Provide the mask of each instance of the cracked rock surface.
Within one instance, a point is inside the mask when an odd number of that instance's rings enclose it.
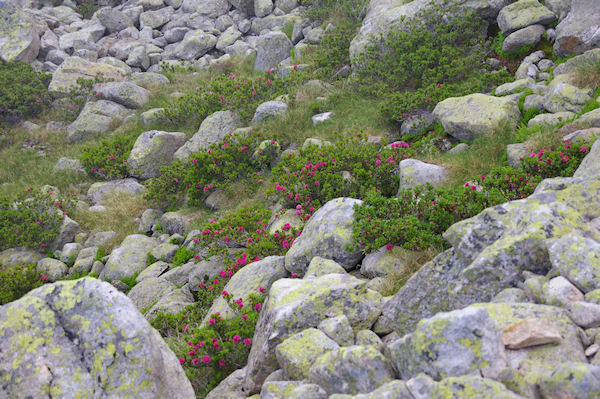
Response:
[[[159,335],[136,309],[130,300],[111,285],[92,278],[85,278],[75,281],[66,281],[40,287],[19,300],[0,307],[0,398],[28,397],[33,398],[160,398],[182,399],[195,397],[192,388],[176,358]]]

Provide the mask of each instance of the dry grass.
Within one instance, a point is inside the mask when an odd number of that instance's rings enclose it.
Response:
[[[593,60],[589,59],[580,63],[575,70],[571,79],[572,83],[578,87],[586,87],[590,88],[594,91],[600,89],[600,59]]]
[[[73,218],[79,223],[83,230],[89,233],[96,231],[115,231],[117,235],[114,240],[111,248],[104,249],[112,249],[128,235],[133,234],[137,234],[139,223],[136,219],[140,217],[144,210],[148,209],[148,204],[139,196],[131,196],[123,193],[117,192],[105,200],[104,205],[107,210],[103,213],[84,211],[75,211]]]
[[[420,269],[423,265],[431,260],[441,252],[433,248],[428,248],[427,250],[421,251],[404,251],[403,263],[401,268],[391,273],[385,277],[379,291],[382,295],[387,296],[394,295],[406,282],[410,277]]]

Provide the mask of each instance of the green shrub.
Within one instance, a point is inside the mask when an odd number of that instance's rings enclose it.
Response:
[[[207,250],[208,256],[217,255],[224,256],[224,263],[232,268],[223,276],[231,275],[230,271],[235,271],[240,267],[268,256],[285,254],[298,235],[298,231],[290,226],[284,226],[282,231],[271,234],[267,231],[267,226],[272,214],[271,211],[258,205],[249,207],[227,213],[219,219],[213,219],[201,228],[201,234],[193,240],[195,247]],[[238,251],[232,252],[230,248],[238,248]]]
[[[366,14],[370,2],[367,0],[300,0],[299,3],[306,8],[304,14],[309,19],[323,22],[332,18],[337,18],[360,22]]]
[[[357,72],[358,83],[366,92],[377,96],[382,99],[382,112],[385,117],[400,123],[409,116],[432,108],[438,102],[446,98],[482,91],[509,80],[509,75],[503,72],[489,73],[482,70],[487,48],[485,37],[487,23],[474,12],[461,9],[454,5],[443,8],[433,6],[407,21],[404,29],[391,32],[381,45],[369,46],[357,62],[362,66]]]
[[[541,176],[531,174],[521,169],[516,169],[508,167],[494,168],[488,175],[481,177],[481,184],[484,189],[490,190],[494,189],[499,190],[503,197],[508,201],[513,200],[522,199],[532,194],[537,186],[542,180]]]
[[[94,177],[102,179],[123,178],[128,176],[127,165],[127,160],[140,132],[131,132],[127,134],[116,134],[110,138],[104,139],[98,144],[87,145],[83,147],[79,158],[88,174]]]
[[[76,82],[77,86],[71,89],[66,97],[62,101],[62,118],[64,121],[69,123],[73,121],[78,117],[86,103],[90,97],[101,98],[101,93],[97,93],[93,89],[96,84],[104,82],[109,80],[97,76],[96,78],[90,79],[78,78]]]
[[[127,285],[129,288],[129,289],[133,288],[136,284],[137,283],[136,280],[140,272],[138,271],[131,276],[121,278],[120,281]]]
[[[149,266],[159,261],[160,260],[155,257],[149,252],[147,254],[147,258],[146,262],[147,266]]]
[[[36,271],[36,264],[24,265],[19,265],[8,268],[9,267],[3,267],[0,263],[0,288],[0,306],[16,300],[20,298],[33,289],[39,287],[48,279]]]
[[[63,218],[63,203],[54,199],[48,194],[37,193],[28,198],[24,198],[18,202],[14,202],[0,196],[0,251],[14,247],[29,247],[35,249],[48,249],[58,234]]]
[[[328,200],[341,197],[363,198],[370,189],[379,189],[384,197],[396,194],[399,179],[396,172],[397,164],[403,159],[410,156],[414,153],[407,143],[401,142],[382,147],[366,141],[359,137],[350,137],[330,145],[317,146],[313,145],[300,149],[298,153],[291,153],[284,157],[272,172],[272,179],[275,183],[270,192],[280,197],[288,207],[295,207],[305,219]]]
[[[561,149],[553,150],[549,148],[542,149],[537,152],[532,152],[529,157],[525,157],[520,161],[524,170],[532,175],[544,178],[558,177],[560,176],[565,177],[572,176],[581,163],[583,159],[589,152],[589,146],[586,144],[572,144],[566,140]]]
[[[350,43],[356,34],[359,24],[351,20],[344,20],[334,28],[325,33],[322,40],[316,48],[314,53],[311,57],[311,60],[314,64],[316,76],[325,79],[331,79],[342,67],[350,65],[350,58],[349,49]],[[340,78],[345,78],[345,76],[340,76]]]
[[[91,18],[93,15],[100,7],[97,0],[76,0],[76,8],[77,12],[81,14],[85,18]]]
[[[220,142],[212,144],[209,149],[198,153],[192,154],[187,161],[175,161],[170,165],[161,168],[161,175],[147,182],[148,191],[145,198],[159,204],[176,204],[181,203],[186,195],[191,205],[198,205],[211,193],[218,188],[225,187],[230,183],[254,174],[261,170],[266,169],[275,157],[279,145],[275,140],[267,139],[259,132],[246,135],[228,135]]]
[[[387,198],[379,193],[371,191],[360,206],[355,207],[355,219],[353,225],[353,233],[354,241],[365,254],[385,246],[389,247],[398,246],[412,250],[424,250],[431,247],[444,248],[447,244],[442,237],[442,233],[453,224],[461,220],[474,216],[489,206],[504,202],[502,195],[496,190],[489,190],[483,191],[475,190],[476,186],[468,184],[464,187],[447,189],[434,189],[430,186],[403,190],[397,198]]]
[[[40,113],[51,100],[47,87],[52,76],[48,74],[42,74],[34,70],[28,63],[20,62],[13,62],[5,63],[0,60],[0,125],[5,124],[12,124],[18,122],[24,118],[32,117]]]
[[[498,57],[506,59],[520,59],[532,52],[535,46],[531,45],[527,45],[523,46],[516,50],[511,52],[506,52],[502,50],[504,41],[506,38],[500,30],[497,35],[492,40],[491,48]]]
[[[164,116],[173,123],[178,125],[184,123],[197,125],[208,116],[217,111],[231,110],[240,116],[242,120],[248,121],[252,118],[257,107],[264,102],[289,93],[306,77],[302,74],[293,69],[291,74],[284,78],[279,78],[270,73],[256,77],[243,78],[232,73],[228,75],[222,74],[203,81],[201,85],[190,90],[172,103],[165,104]]]
[[[172,263],[173,267],[181,266],[182,265],[186,263],[189,259],[193,258],[195,254],[194,251],[189,249],[185,247],[180,247],[175,253],[174,258],[173,256]]]

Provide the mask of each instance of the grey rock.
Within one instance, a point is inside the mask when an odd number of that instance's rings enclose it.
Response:
[[[167,212],[162,215],[160,219],[161,228],[169,234],[184,234],[188,227],[189,223],[188,218],[180,212]]]
[[[112,251],[100,276],[101,279],[117,280],[126,277],[130,277],[144,270],[147,266],[147,255],[157,244],[156,240],[146,236],[137,234],[128,236],[125,238],[119,247]]]
[[[556,16],[543,5],[536,0],[520,0],[503,8],[498,15],[497,24],[504,34],[510,33],[529,26],[537,24],[546,25],[556,20]]]
[[[556,38],[554,46],[554,50],[557,55],[564,56],[574,54],[581,54],[589,50],[597,48],[600,44],[600,35],[597,34],[600,27],[600,4],[593,0],[572,0],[570,12],[556,27]]]
[[[44,258],[37,262],[36,271],[42,275],[42,278],[47,278],[49,282],[54,282],[66,275],[68,270],[67,265],[59,260],[54,259],[50,258]]]
[[[257,17],[264,17],[270,14],[273,10],[273,1],[271,0],[254,0],[254,12]]]
[[[282,115],[286,113],[288,109],[288,107],[286,103],[279,101],[269,101],[259,105],[256,110],[253,118],[251,122],[257,123],[279,115]]]
[[[414,159],[405,159],[400,162],[400,179],[399,196],[402,190],[420,186],[424,186],[428,183],[435,187],[440,186],[449,175],[445,167],[427,163]]]
[[[550,279],[549,282],[544,287],[544,293],[546,304],[569,308],[573,303],[584,300],[584,295],[564,277],[561,276]]]
[[[347,270],[354,268],[362,258],[361,250],[348,250],[346,246],[351,245],[351,234],[349,234],[353,222],[354,206],[362,203],[362,201],[349,198],[339,198],[330,201],[313,214],[305,226],[301,236],[296,239],[286,255],[285,266],[288,271],[304,275],[311,260],[317,256],[331,259],[338,263]]]
[[[553,268],[585,293],[600,288],[600,243],[589,238],[576,234],[571,233],[564,236],[554,242],[549,246],[548,250]]]
[[[508,165],[511,167],[516,169],[521,168],[521,160],[524,159],[530,155],[529,147],[527,143],[516,143],[507,145],[507,150],[506,148]]]
[[[230,5],[227,0],[184,0],[181,7],[184,12],[189,13],[193,13],[197,12],[201,15],[206,16],[210,18],[216,18],[219,16],[226,14],[230,7]]]
[[[63,172],[78,173],[85,174],[85,171],[81,162],[79,159],[73,159],[61,157],[54,166],[53,171],[55,173],[59,172]]]
[[[402,136],[407,135],[419,136],[425,134],[427,130],[434,124],[434,118],[432,112],[425,112],[421,114],[416,116],[411,119],[406,119],[402,124],[401,131]]]
[[[307,384],[302,381],[269,381],[264,384],[259,395],[261,399],[324,399],[328,397],[326,393],[320,386],[313,384]]]
[[[127,118],[133,114],[122,105],[112,102],[104,100],[100,100],[86,103],[82,111],[75,121],[67,127],[67,139],[68,143],[72,143],[84,140],[98,134],[107,132],[114,128],[114,125],[122,122]]]
[[[589,328],[593,328],[600,327],[600,305],[592,303],[586,302],[575,302],[571,304],[570,315],[573,321],[578,325],[585,329]]]
[[[129,178],[127,179],[115,180],[103,182],[98,182],[91,185],[87,193],[87,195],[91,200],[93,204],[101,204],[111,196],[116,193],[120,193],[132,196],[142,195],[146,190],[144,186],[140,184],[134,178]]]
[[[0,59],[5,62],[19,61],[28,62],[34,61],[38,55],[40,47],[40,42],[34,20],[23,10],[12,2],[5,1],[0,4],[0,18],[2,21],[2,25],[0,29]]]
[[[487,378],[483,378],[479,376],[461,376],[459,377],[449,377],[436,384],[431,392],[431,397],[440,397],[443,395],[449,395],[454,398],[462,398],[473,397],[482,398],[489,397],[507,399],[521,399],[522,397],[509,390],[501,383]]]
[[[336,342],[339,346],[348,346],[354,344],[354,332],[347,317],[344,315],[334,317],[325,319],[319,324],[317,328],[325,333],[330,338]]]
[[[105,26],[108,33],[112,33],[119,32],[129,27],[133,27],[133,23],[131,19],[125,14],[115,9],[109,7],[105,7],[97,11],[95,15],[103,26]]]
[[[304,279],[319,277],[328,274],[346,274],[346,272],[342,266],[332,260],[322,258],[318,256],[314,256],[310,262],[306,271]]]
[[[127,163],[128,170],[132,176],[144,179],[160,176],[160,168],[170,164],[173,160],[174,155],[179,148],[184,145],[186,138],[185,133],[177,132],[168,132],[154,130],[143,132],[137,139],[130,153]]]
[[[544,114],[540,114],[529,120],[528,127],[531,127],[537,125],[546,125],[553,126],[566,121],[575,117],[575,114],[572,112],[555,112],[557,113]]]
[[[577,362],[571,362],[559,365],[555,368],[551,375],[542,377],[539,383],[541,393],[544,398],[567,398],[582,399],[597,396],[600,392],[600,366]],[[577,375],[577,378],[572,377]]]
[[[259,36],[258,41],[256,46],[257,54],[254,66],[254,71],[265,71],[278,65],[280,62],[289,57],[293,45],[289,38],[282,31],[275,31]]]
[[[428,399],[431,393],[435,386],[435,381],[431,377],[423,373],[421,373],[416,376],[406,381],[406,386],[414,398],[415,399]]]
[[[493,299],[492,302],[497,303],[515,303],[530,302],[526,294],[522,289],[518,288],[507,288],[498,293]]]
[[[69,243],[64,245],[61,252],[60,261],[66,264],[72,264],[76,261],[77,256],[81,250],[81,244],[77,243]]]
[[[171,283],[164,279],[160,278],[154,278],[150,277],[142,280],[131,289],[127,295],[131,301],[140,312],[147,310],[159,300],[174,290],[175,288]]]
[[[207,117],[200,125],[198,132],[180,148],[174,154],[174,159],[186,160],[194,153],[204,149],[208,149],[211,144],[221,141],[227,135],[232,132],[237,128],[241,126],[241,122],[238,116],[230,111],[218,111]]]
[[[141,108],[148,102],[150,94],[148,90],[129,82],[107,82],[105,83],[101,83],[95,86],[94,89],[97,93],[101,93],[105,99],[122,105],[128,108],[133,109]]]
[[[25,265],[35,263],[42,259],[42,255],[39,252],[32,249],[18,247],[20,248],[10,248],[0,252],[0,262],[3,266],[10,267],[18,265]]]

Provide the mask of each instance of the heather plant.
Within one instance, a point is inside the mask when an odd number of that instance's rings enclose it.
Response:
[[[46,251],[57,235],[65,213],[63,209],[67,204],[63,201],[57,200],[52,195],[45,193],[33,193],[28,189],[28,195],[16,202],[0,197],[0,251],[14,247],[27,247]]]
[[[485,208],[504,202],[504,197],[496,190],[478,190],[476,185],[467,183],[465,187],[434,189],[430,186],[402,190],[396,198],[387,198],[379,193],[371,191],[360,206],[355,207],[355,220],[353,226],[353,235],[355,243],[365,254],[386,246],[390,248],[397,246],[411,250],[424,250],[431,247],[438,248],[446,248],[447,244],[442,237],[442,233],[453,224],[461,220],[471,217],[481,212]]]
[[[486,190],[498,190],[506,201],[522,199],[532,194],[537,186],[542,180],[541,176],[529,173],[522,169],[516,169],[508,167],[501,167],[493,169],[488,175],[481,176],[480,185]]]
[[[271,215],[271,211],[258,205],[249,207],[227,213],[219,219],[210,220],[201,230],[201,234],[193,239],[194,248],[200,248],[207,251],[207,256],[219,255],[224,258],[224,263],[231,268],[227,273],[229,275],[249,263],[274,255],[284,255],[299,234],[298,230],[287,225],[283,227],[282,231],[270,233],[267,228]],[[230,251],[235,248],[238,251]]]
[[[329,200],[340,197],[363,198],[369,190],[375,189],[380,190],[383,196],[390,196],[396,193],[398,185],[398,177],[396,171],[399,161],[414,154],[412,149],[406,142],[397,142],[388,146],[369,143],[359,135],[341,140],[335,143],[321,146],[313,144],[301,149],[297,153],[291,152],[284,156],[272,173],[273,186],[269,191],[280,197],[287,206],[296,208],[304,219],[308,219],[314,211]]]
[[[230,183],[247,177],[267,168],[276,155],[279,148],[277,141],[265,137],[259,132],[243,135],[227,135],[222,141],[212,144],[209,149],[190,155],[187,161],[175,161],[171,165],[161,168],[161,175],[147,183],[148,191],[145,198],[159,204],[174,204],[181,203],[186,196],[190,205],[199,205],[210,193],[219,188],[224,188]]]
[[[532,175],[543,178],[572,176],[579,166],[584,158],[589,152],[589,146],[586,144],[572,144],[566,140],[559,149],[553,150],[550,148],[541,149],[537,152],[532,152],[529,156],[522,159],[521,163],[524,170]]]
[[[0,291],[0,306],[16,300],[20,298],[30,291],[44,284],[44,282],[48,281],[48,278],[37,272],[35,264],[25,265],[18,265],[10,267],[3,267],[0,263],[0,287],[3,287]]]
[[[367,92],[382,99],[381,113],[392,121],[401,122],[409,116],[431,109],[437,102],[452,96],[458,96],[488,89],[508,80],[509,74],[501,72],[490,73],[483,70],[483,64],[487,48],[485,39],[487,23],[474,12],[458,8],[456,5],[442,8],[434,5],[405,23],[405,29],[392,31],[381,46],[375,45],[368,47],[365,53],[357,60],[361,66],[356,73],[360,86]]]
[[[173,103],[166,104],[164,116],[173,123],[178,125],[184,123],[197,125],[208,116],[216,111],[232,110],[244,120],[249,121],[253,116],[256,109],[261,103],[272,100],[281,95],[289,94],[305,77],[303,74],[293,69],[289,76],[282,78],[275,76],[269,71],[259,76],[244,78],[233,73],[217,75],[212,77],[196,87],[191,89]]]
[[[98,143],[84,146],[79,157],[86,171],[90,176],[101,179],[123,178],[128,176],[127,164],[127,160],[138,136],[141,132],[135,131],[131,131],[122,135],[118,133],[109,138],[103,140]]]
[[[171,344],[196,392],[199,397],[203,397],[233,371],[242,367],[247,363],[247,358],[251,348],[254,331],[264,298],[265,289],[261,287],[258,292],[250,295],[249,299],[245,302],[240,298],[235,298],[227,292],[222,290],[222,282],[212,285],[207,285],[199,289],[199,296],[203,297],[195,304],[176,315],[159,315],[152,323]],[[223,319],[219,313],[210,315],[205,326],[201,325],[209,306],[204,297],[211,298],[211,302],[221,295],[229,304],[233,314],[231,318]]]
[[[34,116],[40,113],[50,102],[51,98],[48,92],[47,88],[50,81],[51,75],[37,72],[27,63],[21,62],[9,62],[7,63],[0,61],[0,125],[5,124],[13,124],[25,118]]]

